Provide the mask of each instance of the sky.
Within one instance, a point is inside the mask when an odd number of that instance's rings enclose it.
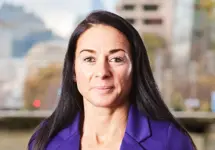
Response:
[[[27,12],[33,12],[43,19],[47,27],[50,28],[56,33],[64,37],[68,37],[71,33],[74,28],[74,23],[77,16],[77,14],[85,14],[90,11],[91,7],[91,0],[0,0],[0,4],[1,6],[3,2],[7,2],[10,3],[24,6]],[[115,0],[103,0],[105,5],[106,6],[108,10],[112,11],[114,3],[117,1]]]

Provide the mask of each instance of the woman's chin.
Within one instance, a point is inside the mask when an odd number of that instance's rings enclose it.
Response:
[[[115,103],[111,101],[107,101],[109,100],[105,101],[105,99],[101,100],[96,99],[98,100],[94,101],[91,101],[91,105],[92,104],[97,107],[104,107],[108,108],[109,107],[113,107]]]
[[[93,105],[97,107],[112,107],[116,105],[117,103],[116,99],[112,96],[111,95],[107,96],[109,95],[104,96],[105,95],[101,96],[96,96],[92,98],[90,98],[92,99],[88,101]]]

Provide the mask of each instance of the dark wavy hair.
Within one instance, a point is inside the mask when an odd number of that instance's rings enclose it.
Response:
[[[137,106],[140,112],[144,113],[145,115],[154,120],[164,120],[172,122],[179,130],[183,132],[188,136],[191,137],[186,130],[179,124],[170,112],[164,102],[160,94],[154,79],[147,55],[146,49],[142,40],[139,34],[135,28],[124,19],[116,14],[106,11],[93,11],[78,25],[71,36],[65,58],[63,71],[62,84],[62,91],[58,105],[50,117],[49,116],[39,128],[36,131],[29,142],[29,144],[34,140],[33,150],[40,150],[44,149],[50,140],[60,131],[68,126],[72,123],[74,118],[78,112],[83,112],[83,101],[82,96],[78,91],[76,83],[73,79],[74,73],[74,67],[75,53],[77,41],[81,34],[83,33],[94,25],[99,24],[107,25],[112,27],[120,31],[127,38],[130,43],[133,69],[133,73],[131,93],[131,97],[130,102]],[[192,142],[194,147],[196,147],[191,138],[190,138]]]

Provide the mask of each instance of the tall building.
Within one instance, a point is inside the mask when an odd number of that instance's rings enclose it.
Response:
[[[104,4],[102,0],[92,0],[91,5],[91,9],[94,10],[101,10],[105,9]]]
[[[91,0],[90,7],[89,6],[89,11],[100,10],[105,10],[106,9],[104,4],[103,1],[104,0]],[[74,25],[76,26],[77,25],[88,15],[84,13],[85,14],[76,14],[76,17]]]
[[[21,39],[14,39],[13,44],[12,42],[13,46],[13,50],[12,55],[14,57],[24,57],[32,46],[39,42],[44,41],[44,42],[47,41],[54,39],[54,33],[53,35],[52,31],[46,30],[38,32],[33,32],[28,34],[24,37]]]
[[[14,4],[3,3],[1,7],[0,8],[0,20],[4,21],[6,23],[12,28],[14,33],[16,36],[16,38],[21,38],[30,32],[35,31],[33,32],[42,31],[46,28],[44,23],[42,19],[37,16],[33,13],[26,12],[24,8],[25,7],[20,6],[12,5]]]
[[[174,12],[173,17],[172,39],[172,45],[171,50],[174,55],[171,55],[174,57],[172,58],[174,66],[182,67],[179,69],[182,73],[182,68],[186,68],[188,65],[190,57],[190,52],[192,45],[192,36],[193,28],[194,22],[193,24],[194,16],[194,10],[195,0],[175,0]]]
[[[3,4],[0,8],[0,40],[1,38],[0,43],[4,47],[0,49],[0,57],[12,57],[21,58],[25,56],[25,55],[32,46],[37,43],[43,41],[52,40],[56,38],[58,39],[61,38],[53,34],[51,30],[47,29],[42,19],[37,16],[33,13],[26,12],[24,8],[25,7],[4,3]]]
[[[23,107],[23,100],[22,96],[23,96],[22,92],[24,83],[26,69],[25,64],[26,64],[24,59],[15,59],[5,58],[1,58],[0,61],[0,68],[1,72],[0,81],[0,109],[19,109]]]
[[[119,0],[119,2],[117,5],[117,13],[128,21],[138,30],[140,34],[148,33],[152,33],[162,37],[166,40],[167,43],[171,43],[172,31],[173,8],[173,5],[174,1],[172,0]]]
[[[116,11],[116,6],[119,0],[104,0],[104,5],[105,5],[107,10],[115,13]]]
[[[0,19],[0,48],[1,46],[0,51],[0,58],[10,57],[12,52],[12,47],[13,49],[11,42],[12,44],[13,38],[12,32],[10,32],[10,29],[8,29],[7,25],[2,22],[1,21]]]
[[[212,28],[214,25],[214,24],[210,19],[210,11],[213,12],[215,6],[213,0],[193,0],[195,5],[194,9],[193,24],[192,40],[191,59],[192,60],[200,61],[205,53],[206,50],[210,49],[211,36]]]

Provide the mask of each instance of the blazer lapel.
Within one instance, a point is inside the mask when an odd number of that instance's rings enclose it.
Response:
[[[143,146],[139,145],[141,144],[139,143],[129,135],[128,135],[126,132],[122,142],[120,149],[121,150],[146,150]]]
[[[151,133],[149,121],[147,117],[140,113],[136,106],[132,105],[131,105],[129,109],[128,120],[125,133],[120,147],[120,150],[147,150],[144,146],[145,141],[151,136]],[[65,140],[59,145],[59,149],[68,150],[78,150],[80,149],[80,134],[79,127],[80,117],[80,113],[78,113],[78,114],[74,120],[74,122],[65,130],[59,133],[59,137],[60,136]]]
[[[151,132],[148,118],[139,112],[139,110],[133,105],[131,105],[129,110],[128,119],[126,130],[123,140],[121,145],[120,150],[146,150],[144,147],[144,141],[146,140],[151,136]]]
[[[76,133],[74,134],[76,135],[74,135],[68,139],[66,140],[60,145],[59,150],[80,150],[80,134]]]
[[[79,129],[80,117],[80,113],[78,113],[75,118],[72,124],[67,128],[61,132],[59,134],[60,137],[64,139],[64,143],[63,141],[59,147],[60,150],[62,149],[63,150],[80,150],[80,133]]]

